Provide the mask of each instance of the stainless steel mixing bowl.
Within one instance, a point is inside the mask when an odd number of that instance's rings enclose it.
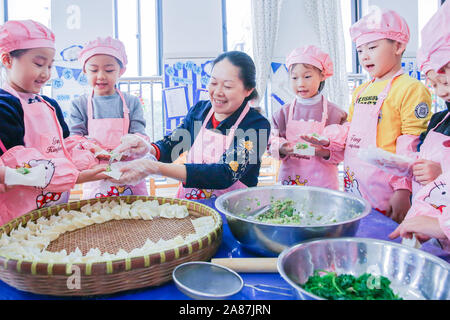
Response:
[[[305,283],[312,274],[318,269],[330,271],[334,271],[338,274],[348,273],[357,276],[367,272],[377,276],[384,276],[391,280],[391,287],[393,291],[404,299],[411,300],[421,299],[446,300],[450,299],[450,265],[442,259],[420,250],[392,242],[373,239],[357,238],[337,238],[333,239],[320,239],[305,242],[287,249],[280,254],[277,263],[279,273],[295,290],[298,298],[306,300],[321,298],[302,289],[300,285]]]
[[[276,256],[285,249],[303,241],[315,238],[328,238],[352,236],[356,233],[360,219],[368,215],[371,210],[370,204],[364,199],[347,193],[316,187],[294,186],[270,186],[266,187],[253,187],[229,192],[218,197],[215,203],[216,208],[225,215],[232,234],[244,247],[259,254],[267,256]],[[337,222],[328,224],[312,226],[270,224],[244,218],[258,209],[270,204],[271,200],[290,199],[303,205],[303,209],[318,213],[334,211]]]

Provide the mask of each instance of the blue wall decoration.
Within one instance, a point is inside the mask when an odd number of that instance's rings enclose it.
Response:
[[[205,58],[203,59],[166,59],[164,65],[164,88],[171,88],[183,86],[186,87],[187,111],[198,102],[199,90],[206,90],[208,84],[210,79],[213,60],[213,58]],[[174,119],[169,119],[167,116],[167,108],[165,119],[166,127],[164,131],[167,134],[176,128],[173,128]],[[166,107],[165,95],[163,93],[163,103]],[[176,120],[178,124],[181,120]]]

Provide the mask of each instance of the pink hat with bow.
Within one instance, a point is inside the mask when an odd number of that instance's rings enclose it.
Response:
[[[103,38],[99,37],[92,41],[88,42],[84,48],[80,51],[79,56],[79,60],[82,65],[84,70],[85,63],[88,59],[95,55],[101,54],[110,55],[118,59],[122,63],[123,71],[126,69],[127,61],[127,57],[124,45],[120,40],[109,37]]]
[[[408,44],[410,37],[410,31],[406,20],[394,11],[390,10],[382,9],[375,7],[371,12],[352,25],[350,29],[351,40],[356,43],[356,47],[374,41],[385,39],[390,39],[401,43]]]
[[[425,26],[421,32],[422,44],[417,55],[417,62],[422,71],[426,74],[429,70],[434,70],[437,72],[450,61],[450,1],[446,1]]]
[[[55,48],[55,37],[52,31],[40,23],[32,20],[12,20],[6,22],[0,26],[0,52],[10,52],[21,49],[46,48]]]
[[[315,46],[311,45],[307,46],[294,49],[286,58],[286,65],[289,70],[293,64],[297,64],[302,63],[311,65],[316,67],[321,70],[323,75],[325,79],[333,75],[333,64],[329,55],[321,50]]]

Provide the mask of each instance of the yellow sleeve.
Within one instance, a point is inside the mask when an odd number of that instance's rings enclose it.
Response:
[[[431,109],[432,100],[430,92],[421,82],[417,82],[405,88],[407,89],[402,93],[403,97],[400,107],[401,127],[401,134],[414,135],[419,135],[428,128],[427,127],[432,114]]]

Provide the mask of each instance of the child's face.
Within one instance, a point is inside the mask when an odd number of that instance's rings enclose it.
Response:
[[[253,89],[246,89],[243,82],[239,76],[240,72],[240,68],[233,65],[229,60],[225,58],[214,65],[211,75],[211,79],[208,88],[211,104],[217,114],[228,116],[235,112],[241,105],[246,97],[250,95]]]
[[[450,83],[450,62],[448,63],[442,68],[446,76],[446,79],[447,83]]]
[[[373,78],[383,79],[384,76],[389,75],[401,61],[401,55],[405,48],[405,45],[398,42],[382,39],[376,41],[370,42],[362,45],[357,48],[358,56],[360,62],[362,66],[370,75]]]
[[[85,65],[84,69],[89,83],[92,87],[95,95],[104,96],[111,95],[115,93],[115,85],[117,81],[122,74],[120,66],[115,57],[109,55],[99,54],[100,55],[95,55],[88,59]]]
[[[38,94],[42,88],[51,77],[51,70],[54,59],[55,50],[51,48],[32,48],[34,49],[29,49],[19,57],[12,57],[8,54],[2,56],[2,61],[7,70],[9,84],[10,84],[12,88],[19,92],[33,93]]]
[[[436,95],[446,101],[450,101],[450,87],[447,81],[447,79],[445,75],[436,73],[434,70],[430,70],[427,74],[427,77],[430,82],[431,86],[434,88]]]
[[[291,69],[290,74],[290,79],[291,87],[294,93],[298,96],[304,98],[310,98],[316,95],[318,91],[320,84],[324,79],[324,78],[320,70],[312,66],[304,64],[299,64],[294,65]]]

